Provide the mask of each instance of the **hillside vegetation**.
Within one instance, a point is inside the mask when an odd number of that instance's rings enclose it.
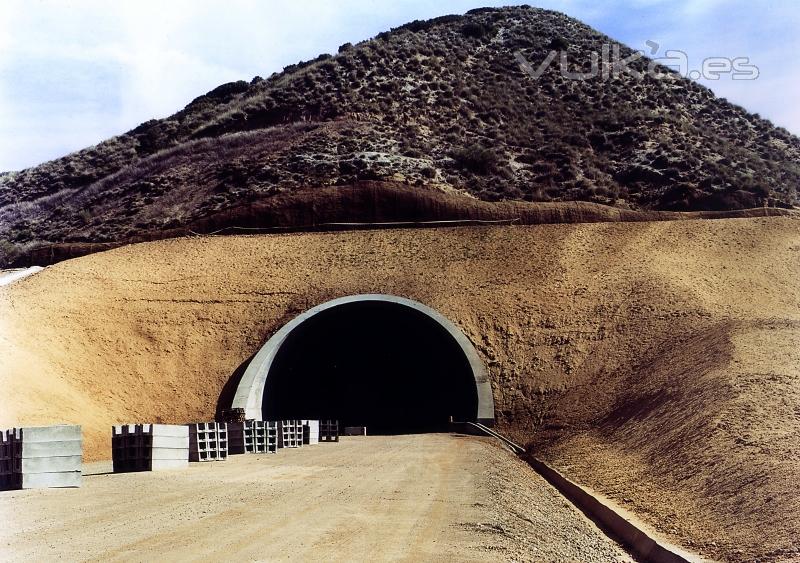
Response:
[[[526,7],[476,10],[465,15],[416,21],[356,45],[342,45],[338,53],[291,66],[269,77],[225,84],[198,98],[173,116],[149,122],[98,145],[33,168],[0,176],[0,252],[7,260],[44,243],[128,241],[149,232],[148,238],[245,204],[267,200],[279,194],[375,180],[395,181],[413,192],[423,186],[488,201],[508,200],[542,202],[589,201],[632,210],[725,210],[767,206],[791,207],[798,204],[797,186],[800,179],[800,140],[765,120],[714,96],[708,89],[671,73],[666,80],[625,74],[609,80],[574,81],[563,77],[555,63],[537,80],[523,71],[514,56],[519,51],[534,67],[554,49],[567,49],[570,62],[583,66],[612,39],[561,13]],[[643,71],[647,59],[631,66]]]

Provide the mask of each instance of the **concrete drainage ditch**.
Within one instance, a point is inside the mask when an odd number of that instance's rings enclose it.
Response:
[[[702,560],[698,557],[656,539],[653,534],[623,515],[621,511],[567,478],[555,469],[525,451],[525,449],[493,429],[479,423],[466,422],[455,425],[463,432],[474,435],[483,435],[497,439],[506,447],[526,461],[533,469],[597,525],[607,535],[620,543],[640,559],[649,563],[685,563]]]

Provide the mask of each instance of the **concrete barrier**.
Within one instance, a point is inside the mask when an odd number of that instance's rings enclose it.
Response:
[[[362,426],[352,426],[344,428],[344,436],[367,436],[367,431],[366,427]]]

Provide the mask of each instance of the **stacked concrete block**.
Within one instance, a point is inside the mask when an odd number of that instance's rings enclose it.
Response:
[[[278,445],[278,431],[276,422],[264,421],[251,421],[228,423],[228,454],[261,453],[275,453]]]
[[[303,445],[313,445],[319,443],[320,429],[320,420],[302,420],[303,428]]]
[[[0,432],[0,490],[17,489],[21,487],[21,473],[17,471],[16,461],[21,454],[21,444],[14,439],[14,434],[13,430],[4,430]]]
[[[0,489],[24,489],[58,487],[81,487],[82,446],[81,427],[76,425],[58,425],[54,426],[14,428],[0,433]]]
[[[244,408],[231,408],[227,409],[222,409],[222,419],[226,422],[230,423],[233,422],[237,422],[237,423],[246,421],[246,412]]]
[[[278,448],[278,426],[277,422],[273,421],[264,421],[265,428],[265,432],[267,443],[267,453],[276,453]]]
[[[227,422],[228,438],[228,453],[231,455],[238,455],[247,453],[252,450],[252,433],[249,434],[247,438],[250,442],[246,444],[245,431],[245,426],[246,422]]]
[[[187,425],[189,429],[189,461],[193,462],[212,461],[222,461],[227,459],[229,445],[227,423],[206,422],[204,423],[196,423]]]
[[[254,446],[253,453],[267,453],[268,449],[268,439],[266,430],[268,425],[265,421],[251,421],[251,428]]]
[[[180,469],[188,467],[189,457],[189,427],[180,425],[148,424],[126,425],[113,426],[112,455],[114,472],[153,471],[167,469]]]
[[[279,445],[278,440],[278,436],[279,432],[277,423],[273,421],[250,421],[252,427],[254,446],[254,453],[276,453]]]
[[[278,433],[278,448],[295,448],[300,447],[304,444],[302,438],[303,426],[300,420],[283,420],[278,423],[279,432]]]
[[[339,442],[339,425],[337,420],[321,420],[319,427],[319,440],[322,442]]]
[[[366,436],[367,432],[366,431],[366,427],[362,426],[350,426],[344,428],[344,436]]]

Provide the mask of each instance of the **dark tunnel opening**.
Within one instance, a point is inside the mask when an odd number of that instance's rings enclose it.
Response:
[[[445,430],[451,417],[456,421],[477,420],[478,399],[475,379],[467,357],[455,339],[434,319],[412,308],[394,303],[377,301],[365,301],[344,304],[318,313],[301,324],[290,333],[277,352],[266,381],[261,412],[265,420],[296,419],[335,419],[345,426],[366,426],[370,434],[391,434]]]

